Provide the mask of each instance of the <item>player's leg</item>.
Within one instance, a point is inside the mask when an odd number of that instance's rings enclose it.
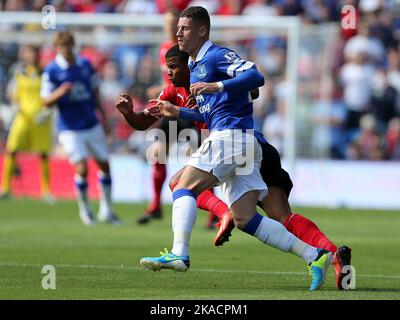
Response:
[[[218,179],[210,173],[191,166],[186,166],[173,193],[172,230],[173,228],[173,245],[170,253],[167,251],[160,257],[155,258],[151,257],[142,258],[140,262],[143,267],[151,270],[172,269],[179,272],[184,272],[188,270],[190,265],[189,254],[189,246],[192,230],[197,217],[196,210],[197,212],[196,196],[203,191],[212,187],[218,183]]]
[[[0,194],[0,199],[4,199],[8,197],[10,193],[11,185],[11,181],[13,173],[16,167],[16,157],[17,153],[15,152],[9,152],[7,151],[4,156],[3,160],[2,175],[1,189]]]
[[[256,208],[258,200],[264,199],[267,192],[267,186],[261,176],[260,171],[262,156],[262,151],[259,143],[254,143],[255,139],[254,136],[245,135],[246,155],[252,154],[254,156],[246,161],[246,171],[241,167],[235,168],[236,172],[223,182],[221,189],[235,221],[236,227],[249,234],[255,237],[264,243],[283,251],[290,252],[303,258],[309,265],[312,277],[312,282],[309,290],[316,290],[323,284],[331,253],[323,249],[313,247],[308,245],[293,235],[280,223],[272,219],[263,216],[257,213]]]
[[[84,224],[89,226],[94,224],[93,215],[88,196],[88,183],[87,178],[88,174],[87,161],[89,154],[86,143],[86,137],[84,132],[78,131],[65,130],[60,132],[59,137],[59,141],[68,156],[69,161],[74,168],[74,180],[76,195],[79,211],[79,217]]]
[[[41,123],[32,123],[32,131],[31,144],[30,149],[35,152],[39,155],[39,178],[40,182],[41,194],[43,200],[50,204],[54,204],[55,200],[50,191],[50,170],[49,159],[48,154],[50,153],[52,145],[52,126],[51,111],[47,108],[41,111],[47,113],[45,118]]]
[[[332,252],[335,253],[337,249],[336,245],[321,231],[315,223],[300,214],[292,213],[283,188],[279,187],[270,187],[268,194],[263,201],[263,208],[269,217],[280,222],[292,233],[305,242],[311,245],[319,248],[323,248]]]
[[[102,127],[98,124],[93,128],[87,131],[85,135],[86,144],[90,153],[95,160],[99,170],[98,173],[98,185],[100,190],[99,209],[97,219],[102,222],[107,222],[115,225],[119,225],[123,222],[117,217],[112,208],[112,180],[110,168],[108,148],[106,142],[106,138]]]
[[[54,204],[55,200],[50,191],[50,171],[49,158],[47,153],[41,153],[39,156],[39,175],[41,194],[43,200],[50,204]]]
[[[279,153],[271,144],[262,144],[263,159],[260,172],[269,189],[268,196],[262,201],[262,206],[269,217],[282,223],[294,235],[310,245],[328,250],[334,254],[331,262],[334,263],[334,267],[338,288],[342,290],[341,279],[348,274],[342,271],[351,263],[351,249],[344,245],[338,249],[336,245],[324,234],[314,222],[298,213],[293,213],[288,202],[288,197],[293,186],[292,182],[288,173],[282,168]]]
[[[204,191],[197,196],[197,207],[203,210],[211,212],[215,216],[217,216],[219,220],[217,224],[218,232],[216,236],[213,241],[215,246],[219,246],[228,241],[232,231],[234,227],[234,223],[228,207],[224,202],[215,195],[211,188]],[[173,176],[170,181],[169,186],[171,191],[173,192],[183,172],[183,168],[176,172]]]
[[[0,198],[6,198],[10,194],[11,184],[12,177],[17,167],[16,157],[18,151],[26,150],[29,146],[30,126],[28,121],[18,114],[11,126],[7,141],[6,150],[7,150],[3,160],[2,177],[1,189]]]
[[[93,215],[88,196],[88,180],[87,182],[88,172],[87,163],[86,159],[82,159],[73,163],[75,175],[74,176],[75,188],[79,210],[79,215],[81,220],[84,224],[89,226],[94,224],[94,220]]]
[[[322,285],[325,279],[327,269],[329,265],[330,253],[326,250],[310,246],[290,233],[282,224],[274,220],[261,215],[256,212],[256,204],[259,196],[259,192],[254,190],[246,193],[233,203],[230,209],[237,228],[253,236],[262,242],[273,247],[286,252],[290,252],[302,258],[308,263],[310,272],[312,279],[310,290],[316,290]]]

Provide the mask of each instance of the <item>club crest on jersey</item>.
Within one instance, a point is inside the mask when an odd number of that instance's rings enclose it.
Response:
[[[229,63],[232,63],[237,60],[240,59],[237,55],[236,53],[231,51],[231,52],[226,53],[224,56]]]
[[[197,77],[200,79],[202,79],[206,77],[207,73],[206,69],[204,64],[200,64],[198,67],[197,73]]]

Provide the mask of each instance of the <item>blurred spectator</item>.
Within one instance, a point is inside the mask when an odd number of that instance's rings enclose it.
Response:
[[[118,7],[118,12],[137,14],[157,14],[158,12],[157,7],[154,1],[150,0],[124,0]]]
[[[276,110],[272,113],[268,115],[265,119],[263,127],[263,133],[269,143],[273,145],[278,151],[283,156],[283,141],[284,137],[285,117],[286,106],[287,104],[286,99],[280,98],[277,102]]]
[[[101,100],[103,104],[108,106],[113,109],[113,108],[120,93],[125,89],[119,80],[118,67],[115,62],[111,62],[106,63],[101,73],[101,80],[99,89],[100,91]]]
[[[377,122],[377,128],[378,132],[382,134],[386,132],[389,120],[395,116],[395,108],[397,93],[395,89],[388,82],[387,75],[385,70],[379,69],[375,74],[372,80],[372,89],[371,106],[371,110],[374,115]]]
[[[166,39],[160,46],[158,53],[158,58],[159,68],[162,76],[162,80],[160,84],[153,85],[153,86],[148,88],[147,92],[147,96],[152,99],[158,97],[163,89],[170,83],[165,62],[165,55],[168,50],[177,43],[177,26],[179,18],[179,12],[174,9],[169,9],[164,15],[164,22],[163,29]]]
[[[220,6],[217,12],[218,15],[240,15],[240,14],[242,10],[242,0],[220,0]]]
[[[151,55],[147,54],[142,57],[142,58],[135,77],[134,84],[129,90],[130,93],[137,98],[143,103],[146,103],[149,98],[147,94],[147,89],[160,81],[160,75],[158,70],[158,66],[154,58]]]
[[[178,10],[179,12],[184,10],[188,5],[189,4],[189,0],[156,0],[156,2],[159,13],[164,13],[170,10]]]
[[[364,57],[365,63],[382,63],[385,58],[385,51],[383,46],[380,40],[370,34],[369,25],[364,22],[359,24],[357,30],[357,35],[348,40],[344,48],[344,55],[347,61],[351,61],[357,59],[360,55]]]
[[[269,110],[273,108],[272,104],[273,104],[273,85],[265,85],[259,89],[259,97],[253,101],[253,112],[254,126],[254,130],[262,132],[263,130],[263,124]]]
[[[219,1],[211,0],[192,0],[189,4],[188,6],[201,6],[207,9],[210,15],[215,14],[216,14],[220,6],[220,5]]]
[[[386,136],[386,141],[388,154],[388,158],[392,160],[400,160],[400,118],[394,118],[392,119],[391,119],[388,126],[388,130]]]
[[[348,113],[346,123],[346,127],[349,131],[350,136],[358,129],[361,116],[367,112],[371,96],[372,87],[371,86],[371,80],[375,71],[374,67],[365,62],[365,56],[361,53],[359,53],[352,57],[352,61],[345,64],[341,69],[340,78],[344,94],[344,101],[348,109]]]
[[[312,151],[315,157],[330,157],[334,159],[343,159],[345,152],[345,135],[343,127],[346,117],[346,107],[342,101],[334,98],[332,100],[332,84],[330,80],[327,80],[321,85],[318,100],[313,104],[311,112],[311,119],[313,131],[312,136]]]
[[[269,0],[255,0],[253,1],[248,3],[244,8],[242,13],[245,15],[264,16],[276,16],[278,13],[278,11],[273,3],[275,1]]]
[[[300,15],[304,13],[302,5],[301,0],[278,0],[276,1],[275,1],[277,5],[278,11],[280,15],[291,16]]]
[[[303,3],[306,19],[312,23],[317,23],[328,22],[330,18],[329,8],[326,5],[324,0],[311,0],[303,2]]]
[[[376,130],[376,121],[372,114],[367,114],[362,116],[360,120],[360,133],[349,146],[347,152],[347,158],[354,160],[384,160],[383,142],[381,137]]]

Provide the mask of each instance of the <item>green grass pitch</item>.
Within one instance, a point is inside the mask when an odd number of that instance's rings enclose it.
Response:
[[[145,205],[115,204],[116,212],[124,219],[125,225],[120,227],[100,224],[93,227],[85,227],[79,222],[76,202],[59,201],[54,207],[39,201],[26,199],[11,199],[0,202],[0,299],[176,299],[181,300],[202,299],[206,300],[221,299],[248,300],[254,299],[400,299],[400,212],[313,209],[301,208],[297,210],[315,221],[326,234],[336,243],[350,245],[353,250],[353,264],[357,272],[357,290],[345,292],[336,289],[332,267],[322,289],[316,292],[308,292],[309,281],[304,260],[276,250],[235,229],[230,242],[219,248],[213,247],[212,242],[215,232],[204,229],[206,214],[199,212],[191,243],[191,270],[185,274],[176,274],[170,269],[155,273],[141,268],[138,261],[144,256],[156,256],[165,247],[170,248],[172,240],[170,206],[164,206],[164,218],[145,226],[137,226],[134,220],[143,212]],[[56,290],[46,290],[42,289],[42,269],[43,265],[53,265],[56,270]]]

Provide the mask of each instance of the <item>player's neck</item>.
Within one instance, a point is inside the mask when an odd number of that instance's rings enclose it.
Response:
[[[189,53],[190,56],[193,61],[196,61],[197,56],[203,46],[208,40],[209,39],[205,39],[201,41],[196,48],[197,49],[194,49],[192,53]]]

